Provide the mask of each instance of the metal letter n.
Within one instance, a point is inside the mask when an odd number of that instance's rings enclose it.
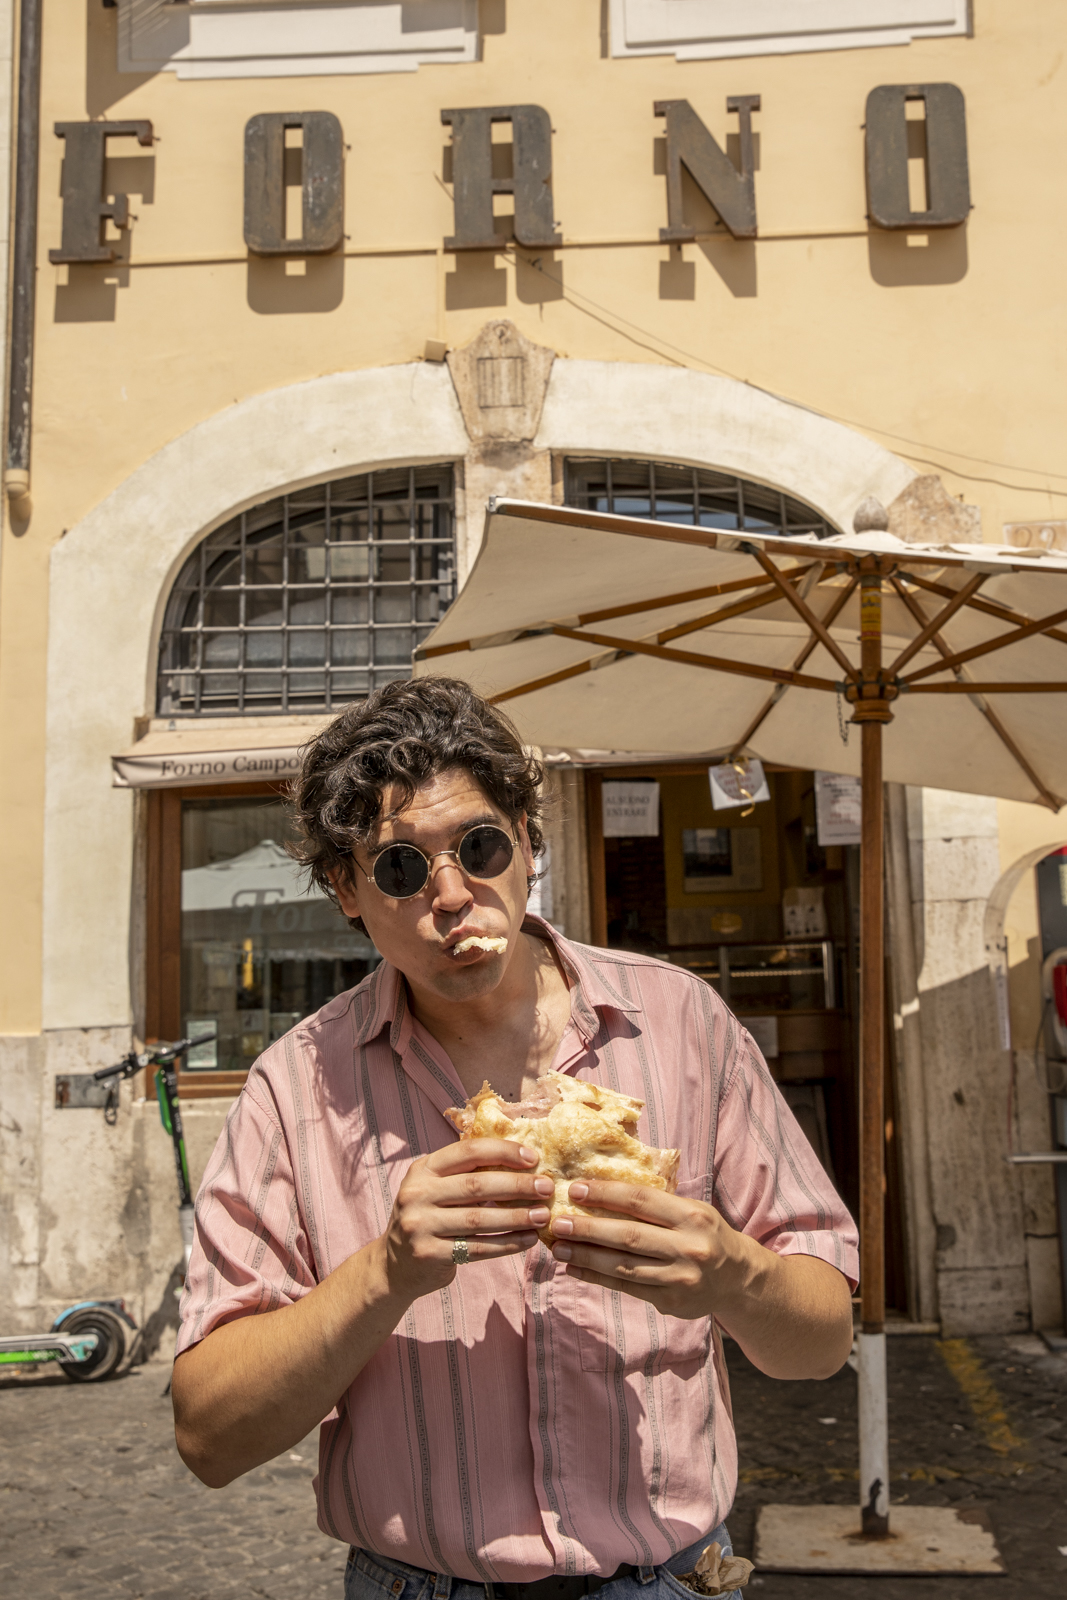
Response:
[[[343,136],[341,124],[333,113],[320,112],[264,113],[250,118],[245,129],[245,166],[244,237],[250,252],[265,256],[301,256],[335,251],[343,240]],[[293,174],[301,189],[302,219],[300,236],[286,236],[287,156],[298,159],[298,173]],[[302,133],[302,149],[286,150],[286,131],[299,129]]]
[[[751,113],[760,109],[759,95],[729,96],[726,109],[739,115],[740,173],[686,100],[655,101],[653,114],[666,118],[668,227],[659,230],[662,241],[694,239],[696,230],[685,222],[680,168],[685,167],[734,238],[755,238],[757,233]]]
[[[503,249],[512,241],[496,231],[493,213],[493,194],[514,194],[514,236],[522,246],[552,248],[563,242],[554,229],[554,206],[551,182],[551,124],[548,112],[535,104],[441,110],[441,122],[452,127],[455,235],[444,240],[446,250]],[[493,177],[491,124],[507,121],[512,124],[513,176]]]

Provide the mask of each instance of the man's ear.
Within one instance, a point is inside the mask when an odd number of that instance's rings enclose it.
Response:
[[[524,811],[518,820],[517,827],[520,847],[526,871],[527,877],[536,874],[537,867],[527,829],[527,813]]]
[[[354,875],[350,876],[342,867],[327,869],[327,874],[332,884],[341,909],[348,918],[361,916],[358,900],[358,892]]]

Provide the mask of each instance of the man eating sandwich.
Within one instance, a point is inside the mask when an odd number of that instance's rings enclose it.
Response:
[[[201,1188],[173,1382],[177,1440],[184,1459],[205,1484],[220,1486],[291,1447],[321,1422],[317,1499],[322,1532],[350,1545],[345,1600],[475,1600],[498,1589],[509,1600],[572,1600],[612,1583],[612,1600],[673,1600],[709,1544],[731,1553],[724,1523],[736,1486],[736,1455],[720,1329],[762,1370],[778,1378],[827,1377],[844,1363],[852,1338],[850,1287],[856,1280],[856,1231],[745,1031],[712,989],[691,973],[637,954],[578,946],[525,910],[541,847],[539,767],[504,716],[455,679],[393,683],[341,714],[308,746],[293,798],[301,861],[384,957],[371,976],[298,1025],[259,1058],[234,1106]]]

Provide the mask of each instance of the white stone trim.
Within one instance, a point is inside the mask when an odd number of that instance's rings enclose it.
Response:
[[[174,71],[180,79],[202,79],[326,75],[414,71],[426,64],[457,64],[479,59],[478,0],[402,0],[386,5],[373,0],[289,0],[285,4],[264,0],[133,0],[118,0],[118,68],[120,72]]]
[[[918,39],[970,34],[970,0],[611,0],[610,21],[611,53],[617,57],[672,54],[680,61],[774,55],[818,51],[907,45]]]
[[[842,531],[852,532],[852,515],[861,500],[872,494],[888,506],[917,474],[907,464],[859,432],[737,380],[662,365],[557,359],[553,367],[535,447],[559,452],[652,459],[711,467],[786,491],[818,510]]]

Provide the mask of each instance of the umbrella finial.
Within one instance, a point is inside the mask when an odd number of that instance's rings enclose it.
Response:
[[[854,531],[858,534],[869,532],[884,532],[888,530],[889,524],[888,513],[880,501],[874,496],[868,496],[857,507],[853,520]]]

